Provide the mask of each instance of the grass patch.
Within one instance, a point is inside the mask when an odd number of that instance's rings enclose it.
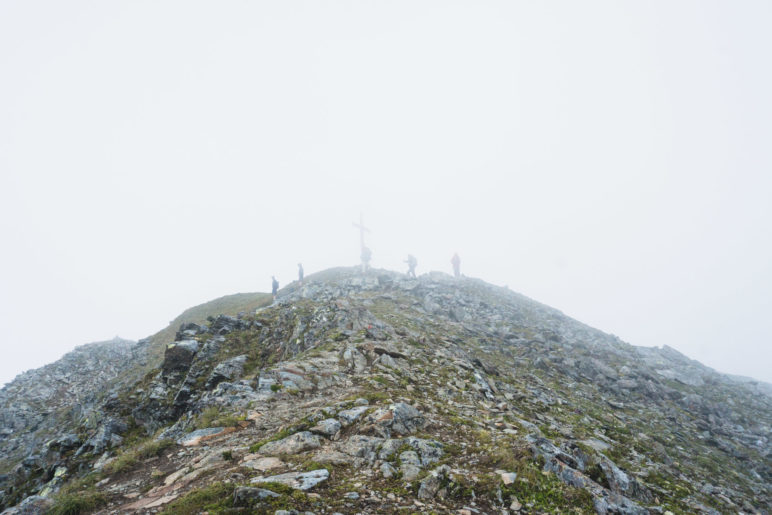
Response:
[[[208,512],[211,514],[220,513],[232,507],[233,499],[233,495],[236,485],[229,483],[220,483],[222,482],[209,485],[203,488],[197,489],[190,492],[186,495],[174,501],[166,506],[160,515],[196,515],[202,512]]]
[[[93,490],[74,493],[68,493],[59,495],[54,498],[54,504],[48,513],[50,515],[77,515],[91,512],[107,504],[108,499],[103,493]]]
[[[203,429],[213,427],[233,427],[238,426],[238,423],[245,418],[243,417],[238,417],[233,414],[227,414],[222,412],[219,407],[214,406],[210,406],[203,411],[196,422],[196,429]]]
[[[175,445],[174,440],[165,439],[161,440],[148,440],[136,447],[124,451],[116,457],[116,459],[104,466],[104,470],[108,475],[116,474],[130,469],[142,460],[161,455],[165,450]]]

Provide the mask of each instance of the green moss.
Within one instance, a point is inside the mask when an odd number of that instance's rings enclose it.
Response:
[[[295,490],[289,486],[281,483],[269,482],[263,482],[258,485],[261,489],[262,488],[266,489],[278,494],[285,495],[291,495]]]

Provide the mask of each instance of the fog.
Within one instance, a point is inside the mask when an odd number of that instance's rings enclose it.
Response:
[[[332,266],[355,265],[359,258],[359,234],[352,225],[363,212],[373,267],[403,270],[408,252],[418,257],[418,274],[433,270],[451,271],[450,257],[458,251],[463,274],[513,289],[637,346],[671,346],[711,367],[772,382],[770,331],[772,240],[772,70],[769,2],[652,1],[648,2],[371,1],[321,2],[69,2],[8,0],[0,3],[0,276],[0,382],[54,360],[78,344],[120,337],[136,339],[155,333],[186,308],[232,292],[269,291],[271,274],[286,286],[302,261],[307,275]]]

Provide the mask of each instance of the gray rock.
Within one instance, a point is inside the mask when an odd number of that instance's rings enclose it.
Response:
[[[450,472],[450,468],[446,465],[443,465],[433,470],[425,479],[421,481],[418,492],[418,498],[424,500],[430,500],[434,498],[440,490],[443,480],[445,480]]]
[[[96,433],[81,446],[76,453],[76,457],[87,452],[92,452],[96,454],[102,453],[106,449],[120,445],[123,439],[120,434],[125,433],[128,428],[126,423],[117,419],[106,419],[100,426]]]
[[[376,460],[376,454],[378,447],[382,444],[383,439],[376,437],[361,435],[353,435],[345,441],[338,444],[337,448],[341,452],[350,456],[362,458],[366,461],[371,463]]]
[[[334,419],[326,419],[320,421],[314,426],[309,429],[312,433],[319,434],[328,438],[333,439],[340,431],[342,427],[341,423]]]
[[[234,501],[233,503],[235,507],[247,507],[252,506],[262,500],[268,498],[277,498],[281,495],[266,489],[251,487],[245,487],[237,487],[234,492]]]
[[[343,359],[347,364],[350,371],[359,374],[363,373],[367,368],[367,359],[356,348],[350,347],[343,352]]]
[[[42,515],[47,512],[54,504],[53,500],[40,496],[35,495],[25,498],[19,505],[7,509],[2,512],[2,515]]]
[[[650,491],[633,477],[624,472],[609,459],[605,459],[599,464],[605,475],[607,480],[612,491],[645,503],[649,503],[653,501],[654,497]]]
[[[400,470],[402,474],[402,478],[405,480],[410,481],[414,479],[420,474],[421,468],[421,462],[416,451],[404,451],[399,455],[400,465]]]
[[[391,440],[388,442],[396,442],[397,449],[403,445],[407,444],[420,455],[422,466],[427,466],[440,460],[443,455],[443,447],[441,443],[435,440],[430,440],[413,437],[408,437],[397,440]],[[381,450],[381,453],[387,452],[396,444],[392,443],[387,447],[385,443]]]
[[[404,403],[396,403],[391,405],[389,409],[393,414],[393,421],[391,425],[392,431],[397,434],[407,435],[423,427],[425,423],[425,417],[414,407]]]
[[[386,479],[392,478],[396,472],[396,470],[392,465],[387,462],[384,462],[380,467],[380,471],[382,476]]]
[[[621,388],[633,390],[637,388],[638,388],[638,382],[634,380],[630,379],[619,379],[616,384],[620,388]]]
[[[660,375],[669,379],[672,379],[686,385],[693,386],[703,386],[705,383],[700,374],[690,369],[661,369],[656,371]]]
[[[358,458],[355,458],[350,455],[337,451],[331,451],[323,450],[314,455],[313,461],[324,464],[328,463],[336,465],[347,465],[358,464]]]
[[[407,404],[399,402],[391,405],[385,409],[381,408],[367,416],[365,422],[373,428],[376,433],[388,438],[393,434],[406,435],[415,431],[421,428],[425,425],[425,417],[415,408]]]
[[[268,483],[273,482],[283,484],[295,489],[304,490],[308,490],[323,481],[329,478],[329,472],[325,469],[318,469],[310,472],[293,472],[267,477],[262,477],[254,478],[249,482],[254,483]]]
[[[276,456],[284,454],[295,454],[319,448],[321,445],[317,436],[308,431],[302,431],[280,440],[264,444],[258,451],[261,454],[269,456]]]
[[[244,365],[247,359],[247,355],[241,355],[230,359],[217,365],[212,372],[209,377],[206,384],[206,389],[211,390],[220,383],[224,381],[231,382],[240,378],[243,372]]]
[[[343,425],[344,426],[348,426],[360,418],[369,408],[368,406],[360,406],[342,411],[338,413],[338,417]]]
[[[384,460],[389,460],[394,453],[402,446],[402,439],[388,439],[383,442],[378,455],[379,459]]]

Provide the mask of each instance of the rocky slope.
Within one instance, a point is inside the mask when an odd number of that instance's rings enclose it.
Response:
[[[282,289],[277,303],[261,308],[265,298],[233,299],[226,305],[231,315],[248,305],[240,316],[210,316],[208,321],[176,320],[181,325],[135,345],[125,341],[103,346],[116,355],[104,357],[104,375],[78,386],[84,400],[69,408],[61,399],[71,392],[51,380],[71,381],[80,362],[54,364],[3,390],[3,502],[10,513],[232,513],[648,513],[769,513],[772,508],[772,401],[768,385],[720,374],[668,348],[636,348],[516,293],[472,279],[455,280],[444,274],[428,274],[415,279],[379,270],[362,276],[353,269],[334,269]],[[43,377],[52,394],[25,395],[24,386]]]
[[[6,469],[22,458],[34,459],[36,445],[44,438],[57,435],[60,425],[82,420],[87,422],[94,412],[101,408],[100,395],[109,382],[139,363],[134,342],[117,338],[110,341],[82,345],[52,364],[19,375],[0,391],[0,466]]]

